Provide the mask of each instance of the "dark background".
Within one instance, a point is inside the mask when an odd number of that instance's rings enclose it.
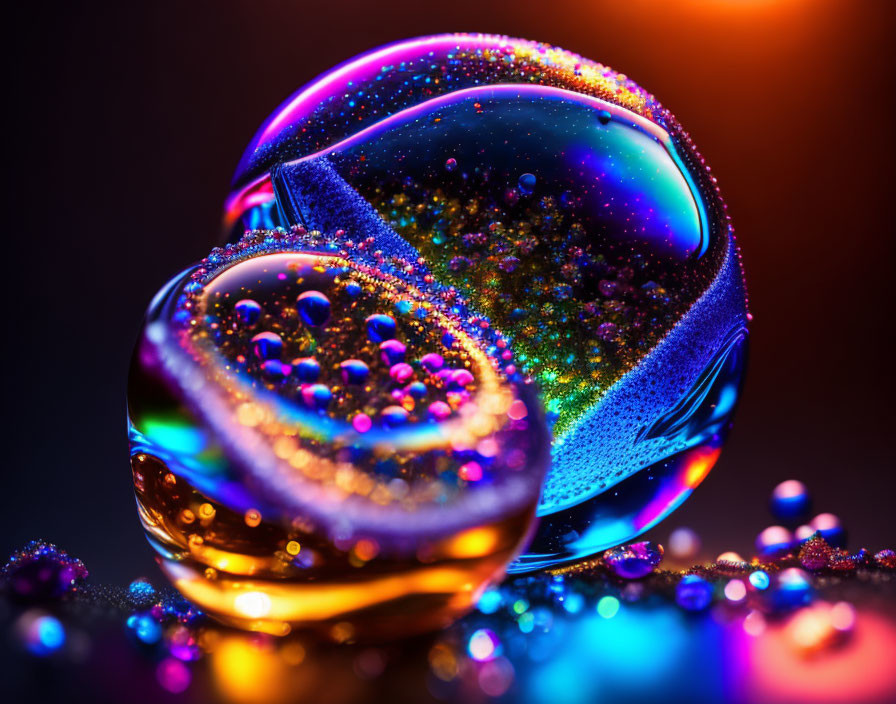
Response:
[[[802,478],[814,492],[816,508],[839,514],[852,535],[851,547],[896,547],[893,399],[894,125],[894,4],[883,0],[667,0],[499,2],[218,2],[116,2],[104,7],[65,3],[56,8],[34,3],[29,16],[6,17],[4,169],[6,175],[3,292],[3,480],[0,486],[0,552],[6,554],[29,538],[46,537],[83,559],[96,579],[123,583],[143,573],[159,579],[137,521],[127,460],[124,393],[129,355],[145,305],[172,274],[203,256],[216,241],[222,202],[241,152],[262,120],[295,89],[338,62],[382,43],[421,34],[459,30],[496,32],[546,41],[608,64],[642,83],[678,115],[715,171],[733,216],[744,255],[754,321],[751,368],[732,437],[715,470],[683,508],[652,533],[663,541],[672,527],[687,524],[702,533],[709,558],[726,548],[749,552],[755,534],[769,523],[765,502],[773,485],[786,478]]]

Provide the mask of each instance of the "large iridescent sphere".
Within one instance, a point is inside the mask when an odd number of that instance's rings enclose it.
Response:
[[[526,570],[584,556],[627,540],[654,525],[682,503],[713,466],[724,442],[745,368],[748,311],[738,250],[713,176],[674,117],[643,89],[610,68],[548,45],[496,36],[458,34],[427,37],[387,46],[343,64],[292,95],[260,128],[239,165],[225,212],[226,236],[232,239],[248,227],[301,226],[398,249],[409,259],[421,259],[434,281],[457,290],[476,313],[511,339],[522,370],[537,379],[553,430],[553,463],[542,490],[539,532],[514,569]]]

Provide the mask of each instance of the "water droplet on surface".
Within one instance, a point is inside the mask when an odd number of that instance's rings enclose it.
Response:
[[[261,307],[256,301],[249,299],[244,299],[237,302],[234,307],[234,310],[240,323],[246,326],[253,326],[258,320],[262,311]]]
[[[618,547],[604,553],[603,560],[613,573],[620,577],[627,579],[638,579],[651,573],[662,561],[663,553],[663,547],[646,541]]]
[[[394,338],[396,333],[396,322],[391,316],[384,314],[377,314],[369,316],[366,321],[367,333],[370,340],[377,343]]]
[[[367,381],[370,371],[368,365],[361,360],[353,359],[343,361],[340,366],[343,382],[347,384],[358,385],[362,385]]]
[[[406,345],[399,341],[394,339],[390,339],[381,343],[379,347],[383,363],[390,366],[404,361],[406,352]]]
[[[297,303],[297,309],[303,321],[309,326],[318,327],[325,324],[329,318],[331,305],[329,299],[322,293],[318,291],[307,291],[298,296]]]
[[[293,360],[292,365],[293,372],[300,382],[311,384],[317,382],[320,376],[320,364],[312,357],[306,357]]]
[[[262,360],[278,359],[281,354],[283,347],[282,339],[276,333],[268,332],[263,332],[253,337],[251,341],[252,345],[252,349],[256,357]]]
[[[534,191],[537,179],[533,173],[523,173],[518,180],[518,184],[520,191],[526,194],[530,194]]]

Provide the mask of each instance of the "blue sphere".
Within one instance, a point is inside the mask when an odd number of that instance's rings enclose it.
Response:
[[[322,293],[318,291],[306,291],[299,296],[297,300],[297,309],[302,320],[308,325],[314,327],[318,327],[324,324],[329,318],[331,305],[329,299]]]
[[[811,499],[807,487],[802,482],[795,480],[787,480],[777,485],[773,491],[770,502],[771,513],[778,519],[789,523],[796,523],[806,518],[811,506]]]
[[[707,608],[711,602],[712,598],[713,588],[711,584],[700,576],[691,574],[683,577],[676,587],[676,601],[681,608],[690,611],[701,611]]]
[[[394,338],[396,333],[396,322],[391,316],[383,314],[375,314],[367,318],[366,325],[368,336],[371,341],[379,343]]]

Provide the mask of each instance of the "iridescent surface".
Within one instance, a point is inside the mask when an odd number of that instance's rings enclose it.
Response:
[[[221,627],[171,589],[157,589],[141,578],[125,589],[89,581],[85,574],[64,594],[45,593],[22,604],[8,589],[0,588],[0,627],[8,631],[3,654],[8,666],[7,689],[12,692],[45,692],[38,681],[51,675],[62,698],[64,686],[76,687],[88,701],[121,700],[155,702],[167,692],[182,693],[181,701],[282,704],[325,701],[340,704],[371,702],[514,702],[538,704],[610,702],[890,702],[896,689],[891,653],[896,641],[896,615],[893,603],[896,557],[892,550],[847,552],[833,548],[817,535],[795,553],[769,558],[706,561],[699,553],[674,568],[658,544],[639,543],[608,550],[598,559],[507,580],[483,592],[470,614],[440,633],[380,645],[362,641],[342,622],[333,627],[334,645],[302,630],[277,639]],[[32,560],[62,568],[81,563],[47,543],[31,543],[0,569],[0,587],[9,579],[21,585],[41,583]],[[258,608],[258,596],[241,595],[247,606]],[[112,661],[126,674],[117,678],[109,667]]]
[[[421,258],[436,284],[453,288],[469,300],[470,309],[511,339],[521,368],[538,382],[554,434],[553,460],[538,510],[544,521],[532,549],[516,567],[524,569],[582,556],[626,540],[655,524],[683,501],[712,467],[726,436],[745,367],[747,314],[739,255],[713,178],[676,119],[642,88],[604,66],[547,45],[487,35],[447,35],[413,40],[381,49],[347,63],[302,89],[270,117],[253,140],[238,169],[224,219],[229,226],[301,225],[399,251],[408,259]]]
[[[559,89],[512,87],[469,90],[404,112],[335,147],[325,156],[310,157],[282,176],[301,201],[299,218],[316,226],[319,210],[334,208],[332,200],[313,197],[323,182],[344,180],[429,261],[435,278],[467,293],[476,307],[514,337],[526,366],[536,373],[548,407],[556,418],[555,432],[560,434],[667,330],[673,317],[691,303],[711,263],[701,258],[688,266],[689,257],[705,251],[701,213],[685,179],[671,155],[645,126],[636,127],[622,115],[603,124],[595,115],[595,108],[610,107]],[[360,233],[353,223],[345,226],[349,236]],[[449,170],[445,163],[453,157],[457,166]]]
[[[454,293],[423,292],[413,263],[368,254],[362,245],[350,254],[322,236],[301,231],[249,233],[238,245],[218,250],[162,290],[151,308],[130,375],[129,409],[132,464],[141,520],[167,574],[184,594],[213,614],[244,627],[282,634],[295,624],[329,623],[341,617],[359,630],[421,630],[443,624],[469,607],[478,589],[501,574],[528,532],[548,458],[549,438],[533,389],[519,374],[503,335],[471,325],[462,300]]]

